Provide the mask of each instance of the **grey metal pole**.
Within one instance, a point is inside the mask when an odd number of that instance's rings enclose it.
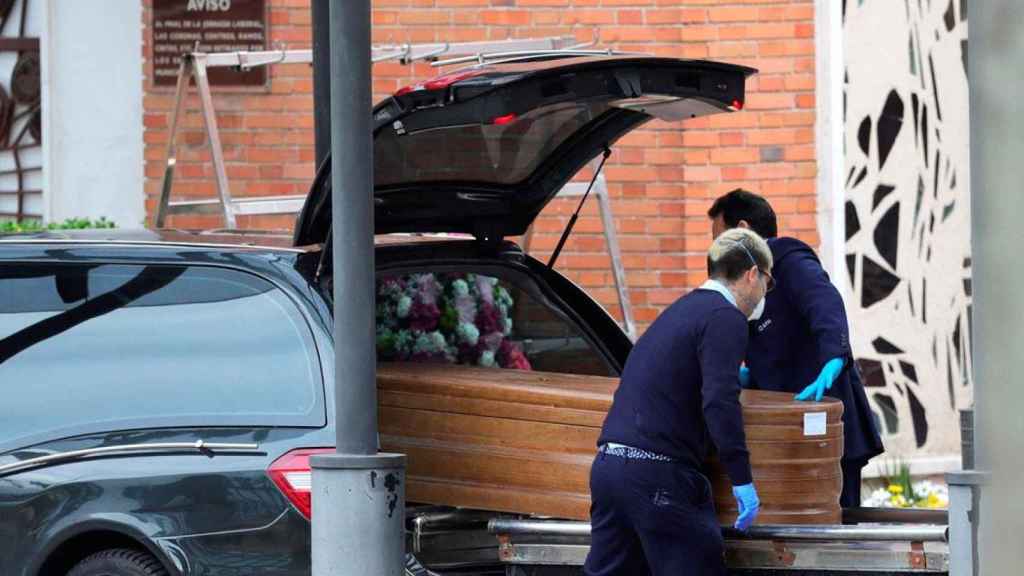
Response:
[[[330,97],[331,93],[330,76],[330,39],[329,28],[330,0],[311,0],[312,34],[314,117],[315,163],[318,168],[331,149],[331,122]]]
[[[401,576],[404,565],[404,455],[378,454],[375,355],[374,250],[371,102],[370,0],[332,1],[329,9],[331,112],[333,276],[334,280],[335,418],[337,454],[312,458],[312,576]]]
[[[970,6],[969,61],[971,141],[971,177],[974,322],[972,343],[975,390],[976,468],[993,472],[991,487],[982,488],[980,502],[980,574],[1017,574],[1024,565],[1024,546],[1019,545],[1024,522],[1024,502],[1019,489],[1024,472],[1021,444],[1024,433],[1024,390],[1022,386],[1024,339],[1024,170],[1024,114],[1020,103],[1024,88],[1024,4],[1018,0],[974,0],[964,5]]]

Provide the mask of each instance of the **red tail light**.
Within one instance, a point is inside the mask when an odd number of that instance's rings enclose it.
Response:
[[[310,456],[318,454],[333,453],[335,448],[309,448],[292,450],[280,457],[272,463],[268,470],[268,475],[278,488],[307,519],[311,519],[311,469],[309,461]]]
[[[469,78],[483,74],[485,70],[478,70],[474,69],[454,72],[438,76],[432,79],[416,84],[406,86],[393,93],[396,97],[413,91],[426,90],[432,91],[445,89],[455,83]]]
[[[507,125],[513,123],[517,119],[517,115],[514,113],[510,113],[502,116],[495,117],[492,121],[494,125]]]
[[[425,90],[436,90],[443,89],[457,82],[476,76],[483,74],[484,70],[467,70],[463,71],[459,71],[439,76],[424,83]]]

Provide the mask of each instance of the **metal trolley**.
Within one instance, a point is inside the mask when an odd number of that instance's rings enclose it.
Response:
[[[731,574],[748,576],[761,575],[798,575],[802,576],[870,574],[875,575],[950,574],[947,515],[945,510],[905,510],[854,508],[844,510],[844,525],[759,525],[744,534],[725,528],[727,563]],[[579,574],[589,548],[591,526],[586,522],[504,516],[484,512],[431,507],[409,510],[409,549],[426,565],[445,572],[473,569],[473,573],[504,574],[508,576],[539,576]]]

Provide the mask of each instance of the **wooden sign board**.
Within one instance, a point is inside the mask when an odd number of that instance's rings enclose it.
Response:
[[[191,52],[230,52],[267,50],[268,33],[265,0],[153,0],[151,33],[152,37],[153,76],[155,86],[175,86],[182,55]],[[226,68],[210,68],[209,79],[212,87],[264,87],[267,82],[266,66],[262,66],[243,71]]]

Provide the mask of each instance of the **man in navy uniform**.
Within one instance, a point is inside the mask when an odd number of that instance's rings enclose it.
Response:
[[[734,228],[751,229],[766,239],[773,256],[773,273],[779,288],[767,297],[763,316],[750,324],[746,365],[739,376],[745,387],[795,393],[798,400],[820,401],[824,394],[840,399],[844,405],[843,417],[845,441],[842,465],[844,483],[840,501],[843,507],[860,506],[861,470],[871,458],[885,451],[858,372],[853,362],[844,303],[811,247],[795,238],[778,238],[776,216],[770,205],[763,197],[738,188],[717,199],[709,211],[714,237]]]
[[[761,305],[773,282],[770,273],[772,258],[766,242],[749,230],[735,229],[718,236],[708,253],[709,280],[668,307],[639,339],[629,356],[598,442],[598,452],[591,471],[591,505],[592,544],[583,570],[588,576],[631,575],[725,575],[724,544],[713,504],[710,484],[702,469],[712,447],[729,476],[740,512],[735,527],[745,531],[755,519],[760,504],[753,484],[739,398],[740,388],[738,371],[747,348],[747,320]]]

